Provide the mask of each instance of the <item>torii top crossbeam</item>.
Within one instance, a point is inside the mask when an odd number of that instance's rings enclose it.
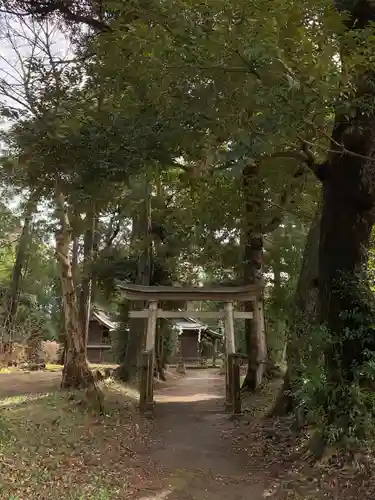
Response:
[[[202,287],[180,286],[153,286],[133,285],[120,281],[116,281],[116,286],[124,294],[127,299],[139,301],[172,301],[176,300],[187,301],[197,301],[206,300],[226,302],[232,302],[236,301],[241,302],[255,301],[261,298],[262,292],[262,286],[257,285],[235,286]]]

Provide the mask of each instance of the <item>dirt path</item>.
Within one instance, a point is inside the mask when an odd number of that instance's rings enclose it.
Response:
[[[50,372],[36,371],[38,372],[16,373],[0,373],[0,398],[25,395],[26,394],[32,394],[43,393],[58,390],[61,382],[61,372]]]
[[[177,380],[171,385],[156,392],[156,403],[153,434],[155,441],[147,451],[157,466],[162,468],[162,480],[163,486],[158,493],[140,494],[139,498],[143,500],[230,500],[260,500],[264,498],[264,485],[256,481],[247,466],[246,454],[240,451],[236,452],[233,448],[231,439],[226,439],[226,434],[231,432],[236,424],[223,410],[224,380],[217,372],[209,370],[190,370],[186,376]]]

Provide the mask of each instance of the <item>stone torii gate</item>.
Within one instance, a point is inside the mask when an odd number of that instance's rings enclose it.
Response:
[[[152,410],[154,402],[153,393],[155,339],[156,335],[156,323],[158,318],[180,318],[187,317],[205,319],[211,318],[224,320],[224,328],[226,359],[226,406],[235,413],[241,413],[240,380],[240,371],[239,356],[236,352],[234,329],[234,319],[240,319],[253,318],[253,314],[257,315],[258,335],[261,335],[264,327],[263,316],[263,287],[258,285],[206,287],[168,286],[153,286],[133,285],[122,282],[117,282],[117,287],[128,300],[148,302],[148,307],[142,310],[132,310],[128,313],[130,318],[147,318],[147,330],[144,350],[142,354],[140,380],[140,412]],[[196,311],[190,308],[193,301],[212,301],[225,303],[222,311]],[[162,301],[180,301],[188,304],[187,309],[178,311],[164,310],[158,307],[158,303]],[[253,312],[235,311],[233,302],[253,302]]]

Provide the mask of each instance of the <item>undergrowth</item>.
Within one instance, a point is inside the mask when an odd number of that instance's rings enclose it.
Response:
[[[375,333],[374,328],[359,310],[343,311],[341,316],[346,325],[340,337],[333,336],[329,330],[322,326],[311,329],[310,347],[301,360],[299,387],[295,395],[305,413],[306,423],[316,427],[326,444],[330,445],[335,444],[346,450],[354,449],[365,446],[373,446],[375,442],[375,395],[374,391],[375,377],[375,352],[368,348],[369,340]],[[361,345],[360,362],[354,360],[349,367],[343,365],[342,354],[347,345]],[[327,354],[332,358],[330,353],[334,353],[334,361],[327,362]]]

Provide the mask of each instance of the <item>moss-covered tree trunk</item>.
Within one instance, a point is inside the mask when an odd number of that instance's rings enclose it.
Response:
[[[97,390],[94,377],[88,365],[86,354],[86,345],[80,327],[78,312],[76,292],[73,279],[70,256],[71,234],[71,230],[67,213],[64,196],[61,190],[56,190],[56,199],[57,213],[60,224],[60,230],[56,234],[56,254],[60,267],[61,286],[62,290],[63,306],[66,340],[66,347],[62,380],[61,384],[62,388],[87,388]]]

